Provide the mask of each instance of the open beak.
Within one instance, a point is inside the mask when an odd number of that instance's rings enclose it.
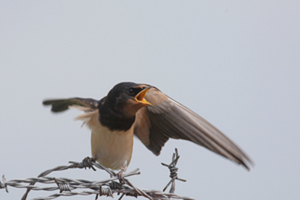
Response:
[[[150,105],[152,106],[153,105],[149,102],[145,100],[147,99],[143,98],[147,95],[146,94],[149,90],[150,89],[152,88],[150,87],[148,87],[144,89],[135,96],[135,100],[140,103],[144,105]]]

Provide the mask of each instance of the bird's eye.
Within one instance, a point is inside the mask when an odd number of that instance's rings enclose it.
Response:
[[[132,88],[130,88],[129,91],[130,94],[134,94],[134,89]]]

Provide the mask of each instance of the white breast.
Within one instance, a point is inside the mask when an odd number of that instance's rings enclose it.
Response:
[[[119,169],[125,165],[129,165],[131,159],[133,144],[133,126],[127,131],[111,131],[107,128],[101,125],[99,121],[99,114],[98,110],[92,112],[86,113],[77,117],[76,119],[84,121],[89,127],[92,131],[91,138],[91,145],[92,157],[98,161],[98,162],[106,167],[113,169]]]

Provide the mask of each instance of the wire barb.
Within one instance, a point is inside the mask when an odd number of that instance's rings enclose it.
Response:
[[[5,175],[2,175],[2,180],[0,182],[0,189],[6,188],[5,189],[8,194],[9,192],[7,188]]]
[[[172,162],[168,165],[164,163],[160,163],[164,166],[168,167],[170,171],[170,176],[171,180],[168,183],[163,190],[163,192],[167,189],[170,184],[171,184],[171,187],[169,193],[174,193],[175,191],[175,180],[177,180],[181,181],[186,182],[186,180],[180,178],[179,179],[177,174],[178,168],[176,166],[178,161],[180,157],[178,153],[178,151],[176,147],[175,149],[175,153],[173,153],[172,160]]]
[[[60,190],[60,194],[61,193],[64,191],[71,191],[71,188],[69,184],[64,182],[59,183],[59,181],[55,178],[54,177],[55,182]]]
[[[113,199],[113,194],[110,187],[104,187],[100,186],[99,189],[99,194],[97,194],[95,199],[97,200],[98,198],[98,196],[103,196],[112,197]]]

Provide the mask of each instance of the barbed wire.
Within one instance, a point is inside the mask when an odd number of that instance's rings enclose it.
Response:
[[[155,200],[161,199],[162,200],[174,199],[191,200],[193,199],[181,196],[174,194],[175,188],[175,180],[186,181],[177,177],[178,168],[175,168],[179,158],[177,149],[175,149],[175,153],[173,154],[172,161],[169,165],[162,163],[162,165],[167,166],[170,171],[170,177],[171,179],[162,192],[157,190],[141,190],[134,186],[127,178],[127,177],[140,174],[139,168],[127,173],[123,173],[121,177],[113,171],[105,167],[88,157],[79,162],[70,161],[71,165],[60,166],[44,171],[36,178],[16,179],[7,181],[3,174],[0,184],[0,189],[5,189],[8,193],[8,187],[22,188],[26,188],[27,190],[21,199],[26,200],[28,194],[31,190],[36,191],[53,191],[58,190],[59,192],[46,197],[36,198],[32,200],[49,200],[64,196],[72,196],[79,195],[83,196],[92,195],[96,195],[96,200],[100,196],[104,196],[113,197],[113,194],[121,195],[119,199],[120,200],[125,196],[131,196],[135,197],[142,196],[148,199]],[[106,171],[110,176],[111,178],[99,181],[92,181],[81,179],[79,179],[48,177],[47,175],[53,172],[66,170],[75,168],[80,169],[87,168],[96,171],[96,168]],[[46,184],[55,184],[48,187],[35,186],[35,183]],[[171,183],[170,193],[164,192]],[[83,191],[74,191],[76,190],[85,190]],[[87,192],[86,189],[90,189]]]

